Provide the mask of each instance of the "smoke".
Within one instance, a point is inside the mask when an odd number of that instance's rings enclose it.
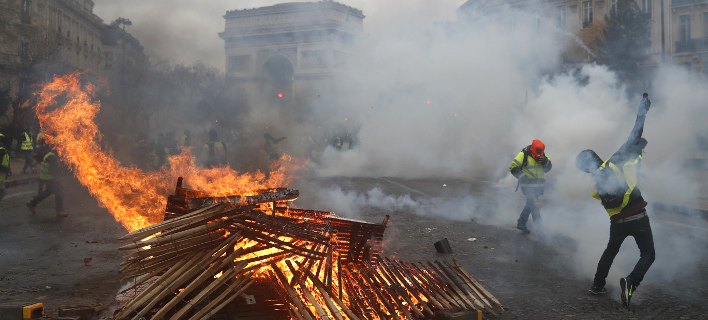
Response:
[[[316,2],[312,1],[251,0],[230,1],[226,0],[195,1],[187,0],[95,0],[94,12],[107,23],[121,17],[131,20],[132,24],[125,29],[140,40],[149,55],[168,58],[177,63],[191,64],[201,62],[223,69],[225,65],[223,40],[218,37],[218,33],[224,31],[224,15],[227,11],[263,7],[286,2]],[[418,29],[430,27],[434,21],[454,20],[455,9],[466,1],[462,0],[431,1],[417,0],[400,0],[378,1],[354,0],[349,1],[341,0],[337,2],[365,11],[368,32],[375,32],[380,30],[410,28],[412,24]],[[410,21],[410,23],[391,23],[393,22]]]
[[[442,181],[450,178],[489,182],[482,192],[453,194],[437,197],[412,193],[395,194],[379,187],[358,192],[342,187],[314,185],[298,200],[306,208],[331,211],[350,217],[361,217],[365,210],[394,211],[398,210],[459,221],[473,220],[484,225],[513,227],[524,200],[521,194],[512,192],[516,182],[507,169],[514,156],[535,138],[545,142],[554,169],[547,175],[549,184],[541,210],[549,238],[574,248],[572,256],[548,263],[572,267],[579,279],[590,280],[607,241],[609,221],[600,203],[588,196],[593,179],[575,167],[575,156],[583,149],[593,149],[604,161],[624,143],[632,128],[641,95],[628,96],[625,84],[606,66],[588,64],[558,72],[562,48],[554,35],[535,29],[531,15],[505,10],[498,16],[478,15],[467,25],[432,22],[454,20],[453,10],[465,1],[358,1],[339,1],[364,11],[367,37],[360,45],[360,53],[336,82],[341,89],[308,111],[313,115],[326,115],[340,120],[328,124],[331,130],[344,129],[356,132],[356,145],[345,151],[327,147],[309,169],[320,177],[390,177]],[[706,80],[676,66],[661,66],[650,79],[653,89],[648,92],[652,102],[643,136],[650,142],[645,150],[639,185],[648,203],[663,202],[696,207],[701,187],[694,171],[683,164],[699,150],[698,141],[708,139],[708,131],[703,123],[708,117]],[[116,1],[96,0],[96,12],[107,21],[122,15],[134,21],[129,31],[142,41],[148,51],[184,61],[207,61],[223,67],[223,41],[216,35],[223,30],[223,23],[212,23],[229,10],[272,5],[281,1],[240,1],[237,7],[225,1],[196,2],[192,1]],[[701,256],[695,248],[696,239],[705,239],[705,222],[689,227],[666,224],[649,208],[658,256],[647,277],[656,283],[669,283],[696,267]],[[265,108],[253,110],[244,118],[258,124],[260,130],[307,131],[300,122],[266,128],[266,123],[288,123]],[[639,256],[636,247],[629,238],[612,266],[611,279],[628,274]],[[515,28],[508,27],[508,21],[517,21]]]
[[[494,26],[494,17],[478,17],[478,22],[447,33],[435,28],[424,33],[398,33],[394,31],[372,35],[366,43],[361,55],[341,81],[348,90],[339,102],[337,114],[359,124],[357,146],[345,152],[328,147],[313,167],[319,176],[392,177],[438,181],[454,178],[494,181],[484,192],[436,197],[414,197],[412,206],[408,201],[398,201],[389,208],[396,211],[401,203],[415,214],[506,227],[513,227],[523,202],[522,196],[512,191],[517,181],[508,173],[509,163],[517,153],[534,139],[543,140],[554,168],[547,176],[549,183],[542,211],[549,240],[571,249],[573,254],[549,265],[570,266],[579,279],[590,281],[608,240],[609,218],[599,202],[589,197],[592,178],[575,167],[575,157],[581,150],[592,149],[605,161],[626,141],[634,122],[641,95],[628,96],[626,87],[614,72],[602,65],[586,64],[565,72],[556,71],[561,49],[550,36],[522,26],[515,29]],[[648,82],[654,84],[649,96],[653,103],[646,122],[644,137],[649,141],[640,173],[639,187],[649,203],[663,202],[696,207],[701,188],[691,168],[684,167],[685,160],[698,151],[697,139],[707,136],[702,122],[708,117],[706,80],[681,68],[667,65],[660,67]],[[694,221],[689,225],[668,224],[649,206],[658,258],[646,278],[655,283],[669,283],[696,269],[703,258],[693,250],[697,242],[705,242],[705,231],[708,227],[704,221]],[[631,238],[627,239],[614,264],[608,283],[614,287],[614,279],[629,274],[640,255]],[[358,194],[337,189],[336,193],[346,195],[346,205],[330,207],[333,212],[352,212],[350,205],[369,207],[392,195],[377,193]],[[518,15],[518,21],[524,21],[524,13],[505,13]]]

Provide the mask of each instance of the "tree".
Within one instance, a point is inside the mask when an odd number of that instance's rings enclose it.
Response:
[[[582,30],[575,36],[569,33],[567,37],[567,42],[566,49],[562,55],[564,62],[572,64],[585,63],[591,63],[596,61],[600,51],[600,47],[597,43],[603,39],[603,32],[606,25],[604,21],[600,20],[601,21],[594,21],[586,28]]]
[[[621,79],[632,82],[638,79],[638,65],[649,59],[649,55],[648,50],[651,44],[650,37],[649,17],[639,8],[634,0],[618,0],[616,6],[611,9],[609,17],[605,15],[606,26],[603,32],[604,39],[597,39],[601,49],[599,62],[606,65],[617,72]]]

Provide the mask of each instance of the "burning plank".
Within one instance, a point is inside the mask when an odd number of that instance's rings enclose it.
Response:
[[[122,238],[134,240],[120,250],[134,250],[122,264],[121,270],[136,281],[125,290],[135,294],[116,314],[115,319],[208,319],[225,308],[231,317],[242,319],[255,318],[290,319],[422,319],[432,317],[439,311],[482,310],[492,314],[495,307],[503,312],[501,304],[485,290],[455,261],[455,265],[445,262],[413,264],[382,257],[382,241],[388,217],[380,224],[341,218],[330,212],[287,208],[287,203],[300,195],[297,191],[285,189],[270,189],[251,196],[209,197],[198,191],[182,188],[180,178],[175,194],[169,197],[165,221],[130,233]],[[244,305],[238,297],[247,293],[256,299]]]

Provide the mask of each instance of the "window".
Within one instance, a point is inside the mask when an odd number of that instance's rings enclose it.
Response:
[[[648,19],[651,19],[652,15],[652,0],[642,0],[641,2],[642,8],[641,8],[644,13],[646,13]]]
[[[566,13],[567,7],[565,6],[558,6],[557,9],[557,17],[556,26],[558,30],[565,32],[566,30]]]
[[[690,15],[686,14],[687,15],[680,15],[678,25],[679,23],[679,33],[678,42],[683,43],[687,43],[690,41],[691,35],[691,25],[690,27],[691,22]]]
[[[21,42],[20,51],[20,55],[23,60],[25,59],[29,59],[30,57],[30,42],[25,39],[24,38]]]
[[[689,52],[694,51],[694,44],[691,38],[691,18],[689,13],[684,15],[678,15],[678,38],[676,42],[676,52]]]
[[[703,34],[704,38],[708,38],[708,12],[704,12],[703,19],[703,24],[704,30]]]
[[[587,28],[589,25],[593,20],[593,10],[592,1],[584,1],[583,4],[583,28]]]
[[[534,30],[535,28],[536,33],[540,33],[541,29],[541,20],[540,15],[538,11],[534,10],[532,14],[533,18]]]
[[[617,0],[611,0],[611,4],[610,9],[612,10],[616,10],[617,8]]]
[[[31,23],[31,1],[27,0],[22,0],[21,7],[21,22],[24,23]]]

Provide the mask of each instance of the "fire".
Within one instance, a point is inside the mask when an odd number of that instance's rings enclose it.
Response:
[[[36,110],[39,121],[49,141],[56,141],[54,146],[60,157],[69,167],[77,178],[91,193],[129,232],[163,221],[166,198],[178,177],[185,177],[194,189],[201,190],[216,196],[231,194],[249,194],[256,190],[275,185],[286,185],[292,180],[294,170],[302,166],[303,162],[285,155],[281,158],[276,170],[272,172],[269,179],[265,181],[265,175],[260,172],[240,174],[226,167],[207,169],[195,166],[194,159],[186,148],[181,155],[169,157],[170,167],[154,172],[144,172],[134,167],[123,167],[112,155],[111,151],[102,151],[99,145],[102,136],[94,120],[100,108],[100,103],[96,98],[99,88],[91,83],[82,84],[80,80],[81,73],[73,74],[55,78],[53,82],[46,84],[38,95]]]

